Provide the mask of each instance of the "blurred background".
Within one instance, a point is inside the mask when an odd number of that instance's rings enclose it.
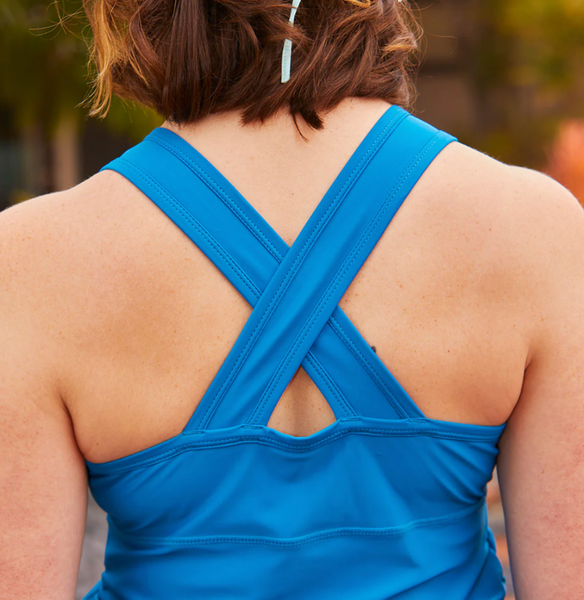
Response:
[[[425,32],[423,62],[417,82],[419,94],[414,112],[426,121],[457,136],[460,141],[503,161],[544,171],[565,185],[584,204],[584,0],[420,0],[418,16]],[[158,115],[115,100],[106,120],[89,119],[80,104],[88,95],[88,84],[86,39],[91,35],[82,14],[82,0],[0,0],[0,210],[37,195],[71,187],[92,175],[163,122]],[[87,525],[78,590],[78,599],[94,585],[103,569],[103,551],[107,532],[104,516],[90,498]],[[495,477],[489,485],[489,515],[507,578],[509,597],[514,597],[505,539],[504,522]]]

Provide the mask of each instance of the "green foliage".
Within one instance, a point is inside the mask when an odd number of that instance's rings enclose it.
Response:
[[[64,116],[77,118],[81,125],[89,109],[80,105],[89,97],[91,81],[87,66],[87,47],[92,35],[83,11],[82,0],[56,0],[51,3],[40,0],[0,0],[0,104],[10,108],[17,121],[17,127],[40,121],[50,133]],[[107,126],[119,133],[126,133],[137,139],[161,123],[162,119],[151,111],[115,101],[106,120]]]
[[[521,0],[504,3],[501,9],[500,29],[501,33],[515,40],[518,53],[518,68],[513,71],[519,82],[529,85],[534,84],[564,91],[574,85],[575,78],[581,73],[581,65],[584,58],[584,3],[580,0]]]
[[[136,142],[141,141],[146,133],[159,126],[164,122],[164,118],[154,111],[146,108],[136,103],[121,100],[114,96],[112,99],[110,110],[104,120],[105,126],[115,133],[122,133],[128,136]]]
[[[580,0],[481,0],[478,8],[481,36],[478,48],[477,62],[481,80],[487,85],[507,84],[536,86],[563,91],[573,86],[577,78],[581,76],[581,65],[584,58],[584,2]]]
[[[476,88],[482,103],[483,124],[468,137],[472,145],[506,162],[541,168],[547,160],[546,152],[562,120],[568,117],[580,118],[584,116],[584,73],[581,66],[584,61],[584,0],[480,0],[477,5],[477,31],[472,62]]]
[[[11,107],[20,124],[25,124],[42,117],[43,122],[54,126],[64,112],[73,112],[77,104],[82,101],[86,90],[84,81],[86,76],[85,59],[86,48],[78,23],[75,29],[66,30],[59,25],[58,4],[53,4],[48,7],[46,3],[35,0],[0,0],[0,71],[2,75],[0,82],[0,102]]]

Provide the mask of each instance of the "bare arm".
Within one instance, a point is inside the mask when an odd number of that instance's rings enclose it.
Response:
[[[512,574],[517,600],[556,600],[560,598],[584,598],[584,211],[567,191],[540,175],[522,173],[533,182],[533,208],[541,225],[529,230],[525,240],[533,285],[530,296],[525,299],[525,309],[533,313],[532,342],[521,395],[501,440],[498,473],[506,522]]]
[[[0,214],[0,544],[0,598],[7,600],[28,600],[35,598],[46,600],[70,600],[74,597],[85,524],[87,483],[84,461],[77,447],[69,414],[61,399],[58,386],[59,372],[54,350],[56,342],[50,331],[51,310],[46,308],[51,298],[43,299],[43,278],[51,277],[46,265],[39,264],[39,239],[34,230],[23,228],[28,222],[28,209],[16,207]]]

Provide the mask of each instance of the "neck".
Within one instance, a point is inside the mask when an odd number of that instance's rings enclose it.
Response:
[[[305,139],[299,134],[292,116],[283,110],[262,123],[241,125],[241,111],[230,111],[212,114],[193,124],[176,125],[167,121],[162,126],[180,135],[188,141],[194,143],[199,140],[209,137],[224,139],[231,145],[235,143],[251,147],[271,148],[275,151],[284,147],[288,149],[305,147],[306,143],[317,145],[316,141],[338,136],[348,129],[370,120],[375,121],[391,104],[383,100],[377,99],[352,97],[344,99],[336,108],[322,116],[324,123],[324,130],[315,130],[309,127],[298,114],[297,119],[298,125]]]

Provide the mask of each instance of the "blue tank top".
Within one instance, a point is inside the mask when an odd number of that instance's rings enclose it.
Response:
[[[222,174],[184,139],[161,127],[103,169],[116,170],[144,192],[207,256],[253,308],[251,316],[187,425],[179,435],[142,451],[105,463],[87,462],[90,488],[98,504],[107,512],[108,530],[104,574],[85,600],[103,600],[390,600],[503,600],[505,580],[486,515],[486,485],[493,471],[504,426],[462,424],[426,418],[337,304],[419,178],[443,148],[456,139],[393,105],[380,117],[340,173],[290,248]],[[266,427],[273,409],[301,365],[318,387],[335,413],[336,422],[307,437],[297,437]]]

